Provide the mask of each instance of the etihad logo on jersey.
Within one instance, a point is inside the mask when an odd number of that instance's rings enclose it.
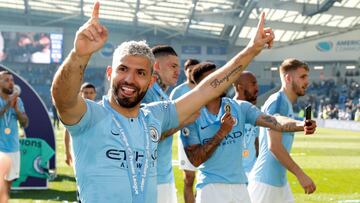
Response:
[[[106,151],[106,157],[110,159],[120,161],[120,167],[123,168],[128,168],[127,161],[128,157],[129,158],[127,153],[126,150],[122,149],[110,149]],[[138,150],[133,152],[136,163],[136,167],[141,169],[145,161],[145,152],[140,150],[139,152]],[[157,149],[155,149],[151,154],[151,159],[149,162],[149,167],[154,167],[157,165],[155,165],[157,157]]]
[[[234,144],[241,141],[240,140],[239,138],[244,134],[240,131],[235,131],[237,132],[232,132],[225,137],[221,143],[220,146],[232,144]],[[202,142],[203,145],[210,141],[213,138],[205,138],[207,139],[203,139]]]

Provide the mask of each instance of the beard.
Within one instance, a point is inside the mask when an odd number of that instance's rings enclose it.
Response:
[[[304,90],[298,85],[293,81],[292,84],[292,89],[297,96],[304,96],[305,94],[305,90]]]
[[[121,84],[119,83],[115,85],[115,83],[112,87],[111,94],[114,96],[116,103],[122,107],[127,108],[132,108],[139,104],[146,94],[147,90],[141,92],[139,88],[134,85],[131,85],[125,82]],[[133,86],[131,87],[135,88],[136,95],[134,98],[122,97],[124,98],[119,97],[118,93],[120,89],[120,86],[124,84],[124,85]]]
[[[2,88],[2,92],[8,95],[11,95],[13,92],[13,88],[9,89],[5,88]]]
[[[246,102],[247,101],[253,104],[256,104],[257,98],[257,91],[255,94],[251,94],[248,90],[245,89],[244,94]]]

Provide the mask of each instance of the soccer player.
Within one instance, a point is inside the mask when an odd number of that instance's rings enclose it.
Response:
[[[194,124],[189,125],[182,135],[182,140],[189,159],[193,165],[198,167],[199,173],[196,186],[197,190],[196,202],[200,203],[237,202],[250,203],[250,199],[246,187],[247,179],[242,164],[242,159],[244,132],[245,123],[267,127],[279,131],[300,131],[305,130],[307,134],[315,132],[315,121],[309,121],[312,126],[308,127],[302,122],[283,117],[274,117],[263,114],[259,109],[250,103],[245,101],[237,101],[224,97],[219,96],[208,103],[201,110],[200,116]],[[197,65],[192,72],[192,77],[197,85],[198,84],[217,69],[213,63],[204,62]]]
[[[3,152],[11,158],[12,162],[10,169],[5,179],[6,186],[8,191],[10,192],[12,181],[19,178],[20,166],[20,147],[19,142],[18,121],[20,126],[24,128],[28,126],[28,118],[25,112],[24,106],[18,92],[15,91],[15,86],[13,76],[10,72],[6,71],[1,71],[0,74],[0,152]]]
[[[153,66],[154,74],[156,78],[156,82],[148,90],[142,102],[147,103],[170,100],[166,92],[169,87],[176,85],[179,75],[180,68],[179,64],[179,60],[177,54],[174,49],[170,46],[166,45],[159,45],[152,48],[151,50],[155,57],[155,61]],[[176,189],[174,181],[174,176],[172,168],[172,145],[173,137],[170,133],[165,133],[162,138],[158,144],[157,153],[157,183],[158,199],[158,203],[176,203],[177,201]]]
[[[266,46],[271,47],[275,35],[270,28],[264,28],[264,12],[261,16],[257,30],[247,46],[225,65],[184,96],[174,101],[168,101],[156,102],[140,107],[141,101],[151,84],[153,63],[155,59],[150,49],[145,42],[139,42],[131,41],[122,43],[114,52],[112,66],[107,68],[106,75],[110,83],[108,96],[103,98],[100,104],[84,99],[78,94],[86,67],[93,53],[101,49],[108,37],[108,30],[99,22],[99,14],[100,2],[95,2],[91,18],[76,32],[74,47],[57,71],[54,78],[51,90],[54,103],[58,110],[61,120],[72,135],[75,171],[81,202],[157,202],[157,185],[156,181],[157,145],[163,132],[176,128],[202,106],[225,91],[235,80],[257,54]]]
[[[179,135],[178,144],[178,152],[179,168],[184,171],[184,199],[185,203],[191,203],[195,202],[195,198],[193,188],[193,183],[194,185],[196,167],[194,167],[188,159],[184,150],[184,148],[181,141]],[[178,86],[171,92],[170,97],[171,101],[176,99],[188,92],[195,86],[195,84],[191,77],[191,72],[195,65],[199,64],[199,61],[195,59],[187,59],[184,64],[184,70],[186,77],[186,81]],[[192,118],[196,119],[198,115]],[[182,133],[182,131],[179,132]],[[190,120],[193,121],[195,120]]]
[[[259,144],[258,139],[259,131],[259,127],[246,123],[245,125],[243,143],[242,142],[243,147],[242,158],[243,166],[246,176],[248,176],[255,162],[258,155],[258,150]],[[244,71],[236,81],[233,85],[235,90],[235,95],[233,99],[236,100],[241,100],[249,102],[255,106],[257,101],[258,85],[257,80],[255,75],[248,71]]]
[[[304,171],[296,164],[289,154],[290,153],[295,133],[291,132],[282,133],[269,129],[261,128],[259,138],[260,146],[259,155],[251,172],[249,178],[249,192],[252,202],[257,203],[284,202],[295,202],[286,176],[286,170],[288,170],[296,176],[301,185],[304,189],[306,194],[311,194],[316,190],[316,186],[310,177],[306,175]],[[281,65],[279,69],[282,86],[278,92],[270,96],[264,105],[262,111],[270,115],[280,115],[294,118],[293,105],[297,100],[298,97],[305,95],[305,91],[309,83],[308,77],[309,69],[306,63],[295,59],[286,59]]]

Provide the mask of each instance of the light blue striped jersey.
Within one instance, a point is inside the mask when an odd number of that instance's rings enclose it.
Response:
[[[267,184],[274,186],[280,187],[284,186],[287,182],[286,172],[286,168],[280,163],[272,153],[269,148],[268,137],[268,129],[262,127],[260,128],[259,143],[259,155],[251,172],[249,176],[249,181],[255,181]],[[288,98],[283,91],[280,91],[270,96],[263,106],[262,110],[265,114],[272,115],[280,115],[292,118],[294,118],[294,114],[292,105]],[[290,153],[291,148],[293,143],[294,136],[294,132],[282,132],[282,143],[288,152]]]

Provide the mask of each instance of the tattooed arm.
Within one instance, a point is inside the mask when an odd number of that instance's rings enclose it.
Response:
[[[162,133],[160,141],[161,141],[168,137],[172,135],[186,126],[187,126],[192,123],[197,119],[200,114],[200,112],[198,111],[194,113],[181,124],[176,128],[172,128],[168,130],[163,133]]]
[[[191,145],[187,147],[185,147],[185,151],[187,156],[189,160],[193,165],[197,167],[210,158],[213,153],[222,141],[226,135],[230,132],[234,124],[234,120],[232,119],[231,114],[227,112],[222,116],[221,121],[221,126],[220,128],[212,138],[206,143],[202,145],[202,144]]]
[[[202,106],[208,103],[208,102],[222,94],[240,75],[241,73],[256,55],[263,49],[266,44],[271,48],[274,37],[274,34],[270,28],[264,28],[265,19],[264,15],[266,14],[262,13],[261,18],[258,25],[256,34],[250,41],[247,47],[239,53],[221,68],[216,71],[208,76],[197,85],[193,90],[176,100],[175,100],[178,116],[179,123],[181,123],[190,115]]]
[[[302,121],[298,121],[287,117],[281,116],[274,116],[263,114],[257,118],[256,123],[257,126],[267,127],[275,131],[288,132],[305,131],[306,134],[311,134],[315,133],[316,125],[315,121],[309,121],[311,122],[311,126],[306,126],[304,122]]]
[[[65,123],[70,125],[78,122],[86,111],[86,104],[79,94],[80,86],[83,80],[84,72],[87,64],[92,54],[101,48],[106,41],[108,36],[108,33],[105,27],[100,24],[99,19],[99,2],[96,2],[92,13],[92,17],[81,27],[79,29],[76,34],[73,49],[55,74],[51,89],[53,101],[59,113],[61,120]]]
[[[10,107],[10,102],[4,101],[7,103],[1,108],[0,113],[0,117],[4,115],[8,110]]]

